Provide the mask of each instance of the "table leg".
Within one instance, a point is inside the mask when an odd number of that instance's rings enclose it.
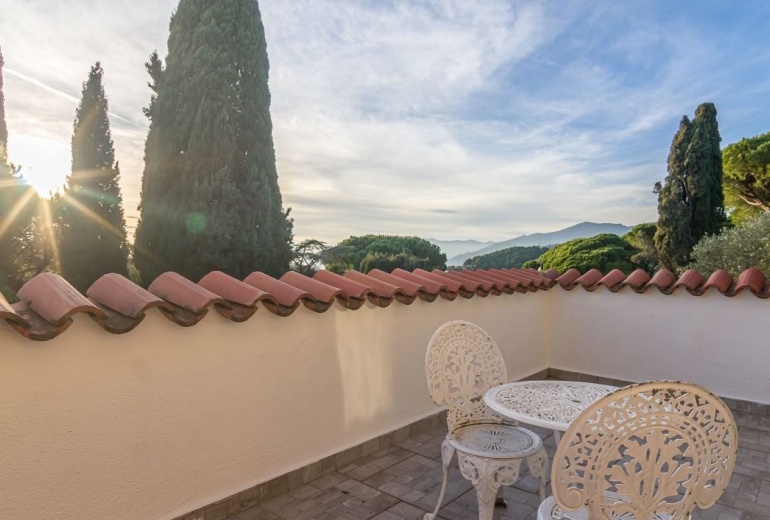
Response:
[[[554,430],[554,437],[556,446],[558,447],[560,440],[561,435],[560,431],[556,430]]]

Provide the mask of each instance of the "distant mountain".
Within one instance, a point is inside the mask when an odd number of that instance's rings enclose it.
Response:
[[[464,253],[477,250],[496,243],[492,241],[482,242],[475,240],[455,240],[445,241],[429,238],[428,237],[427,241],[438,246],[444,254],[446,254],[448,258]]]
[[[525,235],[501,242],[495,242],[480,249],[456,255],[448,259],[447,266],[460,266],[469,258],[497,251],[506,248],[516,246],[546,246],[555,245],[579,238],[588,238],[599,234],[610,233],[618,235],[622,235],[628,232],[633,228],[620,224],[583,222],[564,229],[547,233],[537,233],[529,235]]]

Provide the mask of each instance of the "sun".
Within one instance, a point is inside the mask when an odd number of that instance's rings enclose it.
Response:
[[[61,191],[70,172],[71,160],[71,153],[68,144],[41,137],[28,135],[20,135],[16,137],[9,135],[8,152],[10,161],[20,168],[20,172],[25,182],[32,186],[41,197],[49,198],[54,194]]]

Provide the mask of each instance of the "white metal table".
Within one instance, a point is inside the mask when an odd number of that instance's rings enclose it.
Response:
[[[557,446],[560,440],[560,432],[564,432],[585,408],[597,400],[618,389],[617,387],[593,383],[551,380],[539,380],[535,381],[523,381],[505,384],[490,389],[483,397],[487,406],[501,415],[520,422],[553,430]]]

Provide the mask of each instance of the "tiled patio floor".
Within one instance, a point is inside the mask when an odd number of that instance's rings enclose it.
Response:
[[[357,520],[418,520],[435,507],[441,483],[440,445],[446,433],[445,427],[408,438],[388,448],[252,508],[227,520],[329,520],[334,519]],[[740,435],[738,462],[729,486],[717,505],[705,511],[695,513],[692,518],[702,520],[770,520],[770,416],[735,413]],[[460,475],[455,459],[446,498],[438,517],[445,520],[472,520],[477,518],[476,494],[471,484]],[[505,490],[506,507],[496,507],[494,519],[534,520],[539,501],[535,479],[527,475],[519,484]],[[552,432],[531,428],[540,434],[551,456],[555,450]]]

